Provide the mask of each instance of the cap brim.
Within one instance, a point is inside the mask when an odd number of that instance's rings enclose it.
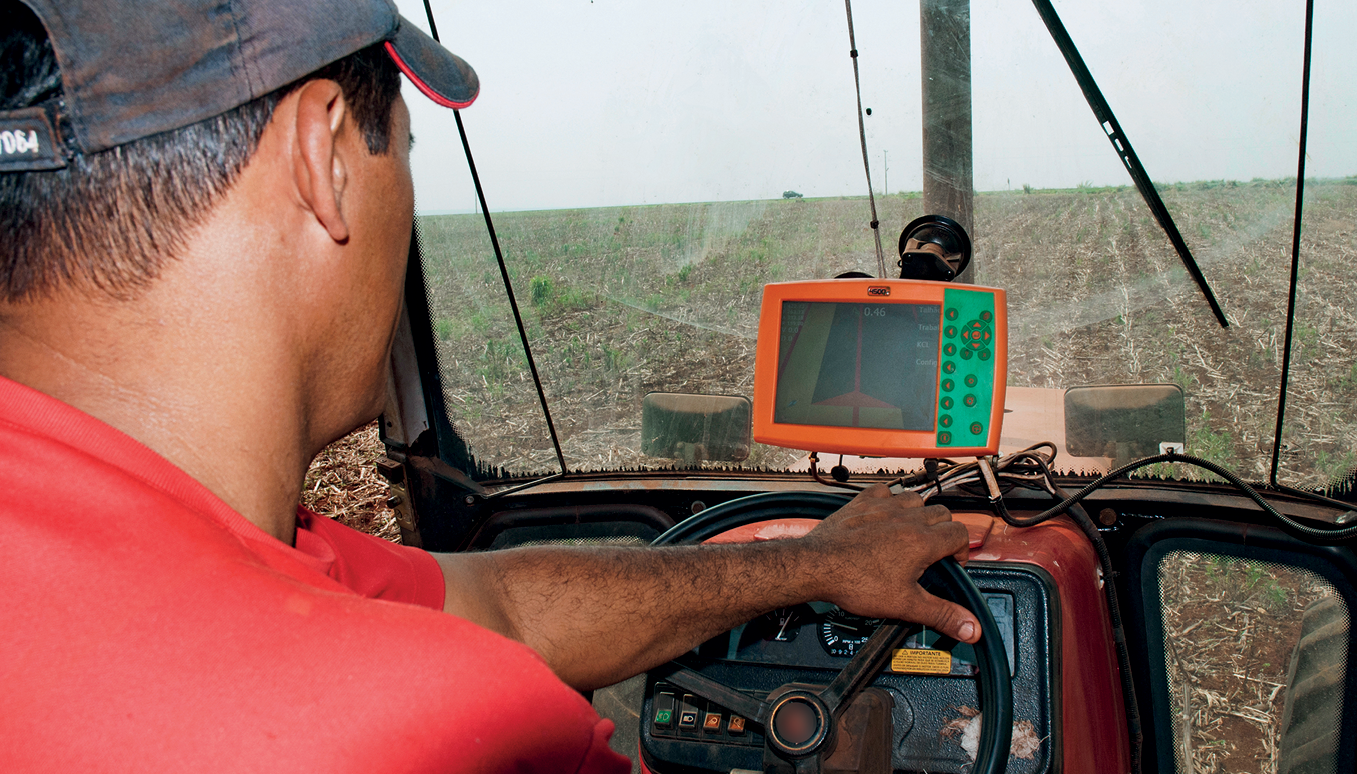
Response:
[[[479,93],[479,81],[475,72],[465,61],[453,54],[403,16],[395,37],[385,43],[386,50],[403,73],[422,93],[437,104],[456,109],[464,108],[472,104]]]

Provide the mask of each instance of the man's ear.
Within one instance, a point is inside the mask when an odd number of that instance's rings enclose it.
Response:
[[[340,136],[352,120],[340,86],[331,80],[313,80],[299,87],[297,97],[294,172],[296,187],[302,199],[334,241],[343,242],[349,238],[349,229],[342,211],[343,194],[348,180],[347,162],[341,149]]]

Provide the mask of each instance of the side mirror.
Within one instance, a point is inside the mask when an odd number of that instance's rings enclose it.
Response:
[[[1172,384],[1136,384],[1076,387],[1067,389],[1064,399],[1066,451],[1075,457],[1106,457],[1124,461],[1161,453],[1170,445],[1183,452],[1186,438],[1184,393],[1179,386]]]
[[[649,456],[670,458],[692,463],[704,461],[740,461],[746,459],[750,453],[752,404],[746,397],[676,393],[649,393],[642,400],[642,452]]]

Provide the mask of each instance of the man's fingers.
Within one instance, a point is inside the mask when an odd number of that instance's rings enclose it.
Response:
[[[861,491],[858,497],[880,499],[888,499],[892,497],[889,487],[884,484],[875,484]]]
[[[906,490],[895,496],[898,502],[906,508],[919,508],[924,506],[924,499],[914,491]]]
[[[959,605],[942,599],[920,589],[919,594],[912,601],[908,616],[908,620],[923,624],[959,641],[973,644],[980,639],[980,626],[978,620],[971,612]]]
[[[969,559],[970,547],[969,531],[965,525],[960,522],[950,521],[946,524],[935,525],[935,529],[945,530],[947,538],[946,546],[957,546],[951,556],[963,564]]]
[[[964,566],[969,559],[970,550],[969,539],[969,534],[967,534],[967,540],[957,551],[953,556],[956,561]]]
[[[919,507],[917,511],[925,523],[931,526],[952,521],[951,511],[944,506],[936,505]]]

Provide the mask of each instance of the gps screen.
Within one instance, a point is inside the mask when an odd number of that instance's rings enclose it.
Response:
[[[782,309],[774,417],[776,423],[923,431],[933,431],[936,414],[940,304],[803,302],[783,301]]]

